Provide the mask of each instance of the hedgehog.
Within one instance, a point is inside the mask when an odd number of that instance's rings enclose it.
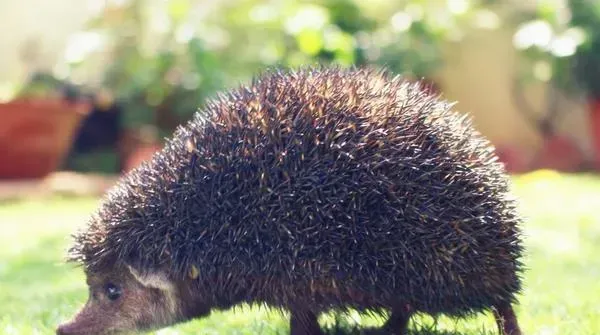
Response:
[[[205,317],[215,310],[226,310],[243,304],[273,308],[289,315],[290,334],[320,335],[319,315],[330,311],[374,313],[385,319],[378,331],[383,334],[406,334],[410,318],[416,313],[459,318],[492,311],[501,335],[521,335],[514,308],[522,288],[523,250],[516,199],[511,195],[509,175],[495,153],[492,143],[476,130],[471,117],[454,109],[455,103],[425,91],[422,83],[392,73],[387,68],[335,67],[319,66],[265,71],[247,83],[209,98],[186,123],[180,125],[154,156],[126,174],[108,191],[83,229],[75,233],[65,261],[79,264],[85,273],[90,294],[87,303],[73,318],[57,327],[57,334],[119,334],[132,331],[147,332]]]

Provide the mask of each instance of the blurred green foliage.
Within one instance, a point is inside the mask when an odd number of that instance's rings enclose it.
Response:
[[[571,25],[584,30],[586,38],[579,47],[574,55],[574,76],[579,84],[578,86],[586,90],[591,95],[596,98],[600,98],[600,81],[597,79],[600,78],[600,2],[596,1],[582,0],[570,0],[571,16]]]
[[[122,1],[109,1],[99,9],[96,17],[89,23],[86,33],[95,35],[101,41],[95,51],[70,61],[71,74],[84,73],[101,68],[101,85],[108,87],[125,106],[126,115],[125,126],[138,129],[141,125],[154,124],[167,133],[198,109],[204,101],[218,90],[247,81],[253,76],[269,67],[296,67],[301,65],[334,63],[343,66],[372,64],[384,65],[394,72],[417,78],[430,76],[442,62],[441,47],[445,41],[458,39],[482,3],[478,1],[445,1],[405,0],[401,1],[381,0],[365,1],[351,0],[286,0],[274,1],[242,0],[220,1],[164,0],[126,0]],[[94,53],[103,61],[94,60]]]
[[[515,48],[520,49],[524,57],[520,63],[522,78],[525,82],[539,81],[549,82],[558,89],[571,94],[579,94],[583,93],[596,98],[600,97],[600,42],[600,2],[587,0],[570,0],[564,1],[542,0],[537,2],[530,12],[521,12],[513,19],[520,25],[514,37]]]

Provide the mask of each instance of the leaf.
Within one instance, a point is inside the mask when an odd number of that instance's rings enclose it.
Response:
[[[170,0],[168,6],[168,12],[170,17],[176,22],[178,22],[182,20],[190,10],[191,6],[191,4],[189,0]]]
[[[557,8],[558,2],[554,1],[544,0],[540,0],[537,8],[538,16],[542,19],[552,24],[556,23],[559,8]]]
[[[318,54],[322,49],[324,44],[323,37],[320,32],[312,30],[305,30],[297,35],[297,41],[299,49],[304,53],[313,56]]]

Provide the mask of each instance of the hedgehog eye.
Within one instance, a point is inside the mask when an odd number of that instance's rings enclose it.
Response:
[[[122,292],[121,288],[111,283],[108,283],[105,287],[105,293],[109,300],[113,301],[118,299],[122,294]]]

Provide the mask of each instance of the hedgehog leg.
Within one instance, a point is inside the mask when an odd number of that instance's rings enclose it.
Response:
[[[318,322],[318,318],[316,314],[310,311],[304,310],[291,310],[290,327],[290,335],[323,335]]]
[[[493,307],[493,312],[499,331],[501,335],[520,335],[522,334],[519,327],[516,316],[514,312],[513,307],[509,304],[505,304]]]
[[[407,334],[408,326],[409,321],[411,316],[410,310],[407,306],[407,308],[396,308],[392,309],[392,313],[386,322],[381,329],[385,334],[396,335],[403,335]]]

